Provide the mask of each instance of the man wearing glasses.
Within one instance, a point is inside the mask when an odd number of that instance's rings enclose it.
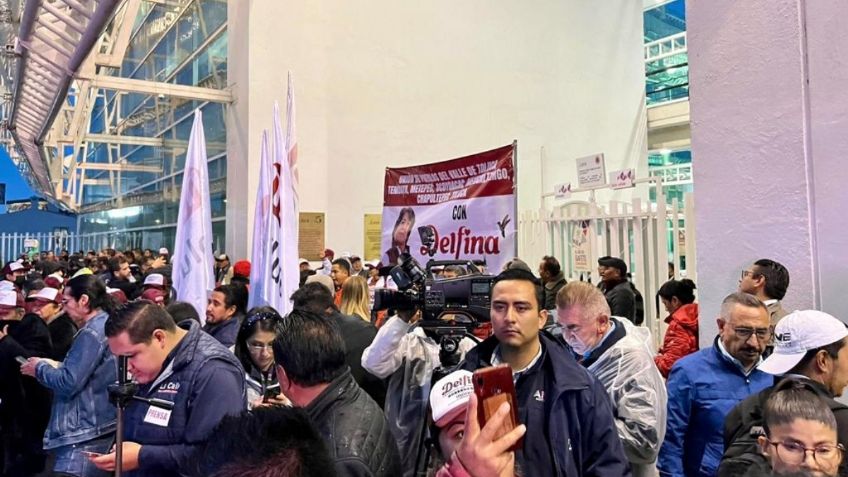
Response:
[[[838,319],[826,313],[814,310],[804,310],[787,315],[775,328],[775,351],[757,368],[774,376],[775,385],[751,396],[735,407],[727,416],[724,428],[724,436],[726,449],[720,469],[741,468],[749,459],[745,454],[758,451],[757,439],[763,432],[763,405],[776,391],[777,383],[785,377],[791,377],[799,381],[808,389],[817,395],[829,407],[836,419],[838,442],[844,446],[848,446],[848,406],[833,399],[842,395],[848,380],[848,328]]]
[[[789,274],[786,268],[780,263],[767,259],[759,259],[751,266],[743,270],[739,283],[739,291],[754,295],[766,305],[773,328],[787,313],[783,308],[780,301],[785,297],[789,284]]]
[[[658,466],[661,476],[711,477],[715,475],[724,449],[722,431],[725,417],[731,409],[748,396],[764,389],[772,384],[772,377],[756,368],[762,360],[762,354],[770,338],[769,316],[765,306],[757,297],[746,293],[736,292],[726,297],[722,303],[720,316],[717,321],[719,333],[712,346],[680,359],[672,368],[668,381],[668,409],[666,436],[659,455]]]

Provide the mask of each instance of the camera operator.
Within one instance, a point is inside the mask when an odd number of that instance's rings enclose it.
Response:
[[[362,366],[373,375],[384,379],[389,378],[384,409],[392,432],[397,440],[404,467],[404,476],[413,475],[418,450],[421,444],[419,431],[426,418],[427,397],[434,370],[440,366],[440,346],[435,339],[426,335],[423,329],[415,325],[421,315],[417,310],[407,310],[389,318],[379,330],[371,345],[366,348],[362,355]],[[473,340],[464,336],[459,343],[458,349],[461,360],[465,353],[478,344]]]

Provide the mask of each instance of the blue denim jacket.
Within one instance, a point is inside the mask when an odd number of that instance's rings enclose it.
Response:
[[[40,362],[36,369],[36,377],[41,384],[53,391],[53,401],[50,420],[44,439],[44,449],[50,449],[86,441],[115,431],[116,423],[116,409],[108,400],[107,385],[117,380],[117,369],[115,359],[108,347],[104,330],[105,322],[109,315],[105,312],[101,312],[89,320],[78,332],[63,362],[56,368],[44,362]]]

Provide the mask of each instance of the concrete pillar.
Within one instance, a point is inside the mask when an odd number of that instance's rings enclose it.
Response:
[[[226,230],[225,235],[226,249],[232,260],[249,259],[249,246],[252,233],[253,213],[258,176],[257,167],[250,167],[251,163],[250,158],[255,154],[258,162],[258,147],[249,135],[250,129],[250,90],[249,85],[251,64],[249,27],[250,23],[250,12],[253,2],[228,1],[228,39],[228,86],[232,92],[235,101],[227,107],[227,185]]]
[[[787,310],[817,308],[848,319],[848,302],[838,300],[837,285],[848,277],[848,243],[839,221],[844,221],[844,184],[848,178],[838,152],[845,152],[848,102],[843,90],[848,66],[839,52],[848,49],[848,34],[836,24],[848,13],[845,3],[796,0],[716,0],[687,2],[690,72],[692,148],[694,161],[699,288],[701,307],[701,346],[710,344],[716,332],[716,318],[722,298],[736,289],[741,270],[757,258],[772,258],[787,266],[792,280],[784,305]]]

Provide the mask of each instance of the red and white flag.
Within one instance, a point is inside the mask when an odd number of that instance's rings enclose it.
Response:
[[[209,187],[207,158],[201,112],[198,108],[195,112],[194,122],[189,140],[183,177],[174,248],[172,278],[177,299],[191,304],[197,311],[202,323],[205,323],[207,299],[214,287],[215,281],[213,265],[211,210]]]
[[[251,288],[248,307],[251,308],[268,303],[265,299],[270,274],[267,245],[269,241],[269,230],[271,214],[272,176],[274,172],[268,138],[268,130],[262,132],[262,139],[260,153],[260,171],[255,208],[252,247],[250,284]]]
[[[297,152],[293,88],[290,74],[287,97],[287,133],[284,137],[280,121],[279,106],[275,102],[272,136],[273,177],[271,199],[271,213],[267,245],[269,266],[268,282],[264,292],[265,303],[275,308],[280,314],[285,315],[291,310],[290,296],[297,290],[299,283],[298,246],[298,234],[299,212],[296,175]]]

